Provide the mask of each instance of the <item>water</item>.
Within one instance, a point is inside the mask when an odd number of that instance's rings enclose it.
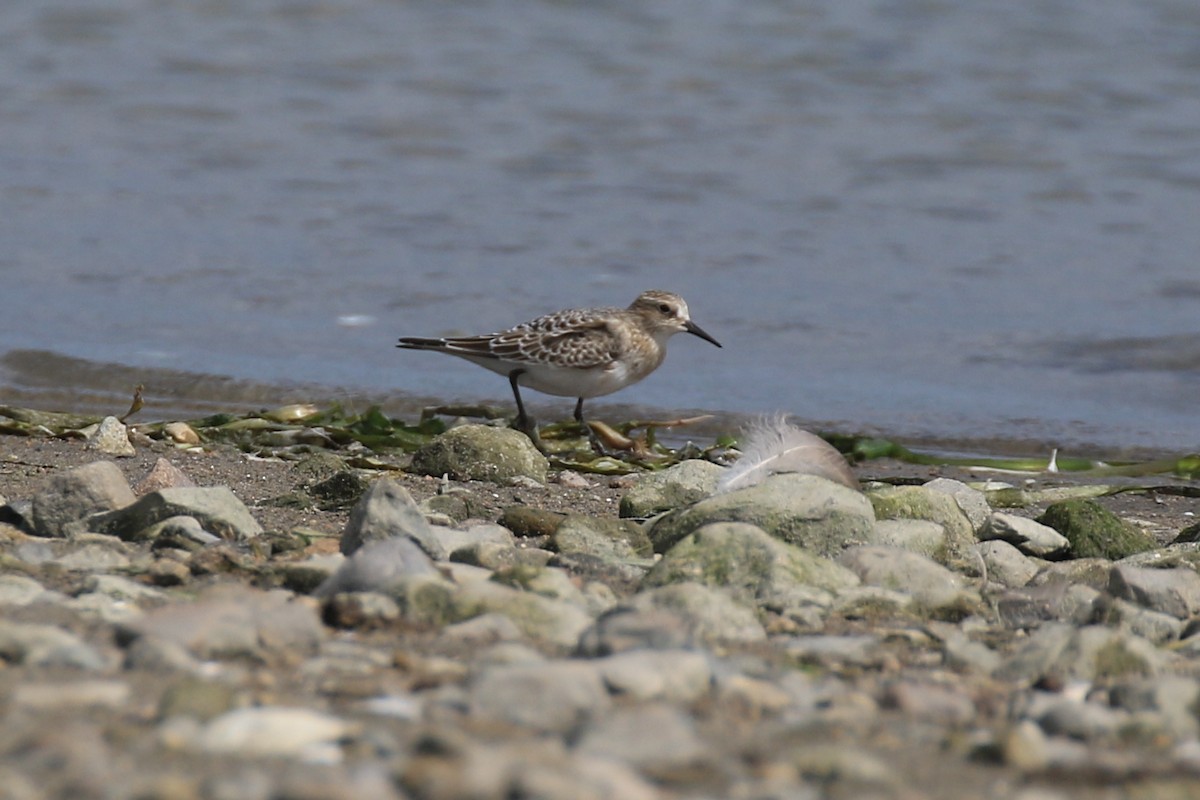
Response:
[[[1062,444],[1191,449],[1200,443],[1195,401],[1200,381],[1200,7],[1192,0],[912,1],[415,2],[387,0],[118,0],[88,3],[9,0],[0,11],[0,291],[0,382],[10,390],[55,385],[54,401],[86,390],[80,369],[29,368],[31,349],[144,369],[151,408],[162,375],[219,375],[271,385],[319,384],[335,391],[505,400],[505,381],[462,362],[394,349],[396,336],[490,331],[566,305],[625,305],[643,288],[677,290],[725,350],[682,336],[661,371],[613,399],[662,409],[705,408],[746,413],[784,410],[821,424],[914,437],[1022,439]],[[192,378],[192,393],[216,392],[211,380]]]

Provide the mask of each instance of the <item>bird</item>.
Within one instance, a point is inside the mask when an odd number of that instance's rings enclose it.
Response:
[[[584,427],[583,400],[616,392],[647,377],[664,362],[667,341],[677,333],[687,332],[721,348],[722,344],[691,320],[687,304],[679,295],[661,290],[644,291],[626,308],[607,307],[563,309],[496,333],[445,338],[403,337],[398,340],[398,348],[438,352],[457,356],[508,378],[517,407],[516,427],[525,433],[541,448],[535,424],[527,414],[520,391],[522,386],[550,395],[577,398],[573,418]]]

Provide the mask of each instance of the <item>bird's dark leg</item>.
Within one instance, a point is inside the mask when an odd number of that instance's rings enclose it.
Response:
[[[598,455],[608,455],[609,453],[590,426],[586,422],[583,415],[583,409],[584,397],[579,397],[574,412],[574,418],[581,426],[588,437],[591,448]]]
[[[523,369],[515,369],[509,373],[510,384],[513,391],[518,413],[516,427],[527,435],[538,450],[545,453],[545,449],[537,430],[536,422],[527,415],[519,390],[519,377],[526,371]]]

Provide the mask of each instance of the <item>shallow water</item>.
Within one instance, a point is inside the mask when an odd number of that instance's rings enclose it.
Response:
[[[505,381],[463,362],[393,349],[396,336],[490,331],[566,305],[624,305],[646,287],[678,290],[724,350],[684,336],[656,375],[612,399],[655,407],[789,412],[823,424],[909,436],[1017,438],[1055,443],[1195,449],[1200,438],[1194,403],[1200,384],[1200,8],[1193,1],[893,2],[386,2],[382,0],[121,0],[103,5],[10,0],[0,13],[0,293],[1,377],[11,390],[76,393],[79,369],[29,368],[30,351],[271,385],[302,382],[379,395],[506,399]],[[198,376],[189,390],[200,400],[222,388]],[[145,372],[151,406],[161,372]]]

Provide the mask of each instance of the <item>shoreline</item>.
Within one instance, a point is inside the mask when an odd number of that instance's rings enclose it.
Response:
[[[220,375],[88,361],[45,351],[21,350],[0,355],[0,405],[96,415],[120,415],[126,411],[135,386],[145,385],[145,409],[133,420],[143,422],[197,419],[215,413],[250,413],[294,403],[313,403],[322,407],[337,404],[351,410],[379,406],[386,414],[415,423],[424,408],[444,405],[485,404],[512,415],[511,397],[497,393],[490,398],[440,398],[433,395],[346,389],[316,384],[263,383]],[[1013,435],[946,436],[930,430],[908,434],[850,420],[801,419],[788,415],[800,426],[818,433],[891,439],[913,450],[939,455],[967,455],[975,457],[1046,457],[1057,447],[1061,454],[1097,460],[1148,461],[1190,453],[1136,444],[1106,444],[1094,438],[1017,433]],[[612,420],[674,418],[710,414],[714,421],[691,429],[708,438],[731,433],[759,415],[711,409],[649,407],[601,398],[594,402],[599,418]],[[568,419],[571,404],[535,394],[528,404],[535,417],[544,422]],[[782,409],[764,409],[763,414],[775,414]]]

